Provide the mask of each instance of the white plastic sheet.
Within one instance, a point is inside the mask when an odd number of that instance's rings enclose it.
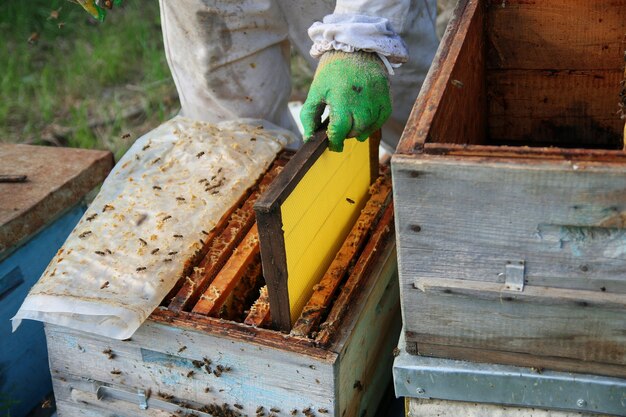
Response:
[[[210,124],[177,117],[140,138],[117,164],[88,210],[31,291],[13,320],[15,330],[22,319],[34,319],[118,339],[129,338],[162,300],[182,275],[186,262],[203,246],[201,242],[224,214],[255,182],[264,172],[277,154],[292,138],[290,133],[262,121],[244,120]]]

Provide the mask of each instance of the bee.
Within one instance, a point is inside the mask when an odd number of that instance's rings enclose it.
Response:
[[[224,367],[221,365],[217,365],[217,369],[221,372],[225,371],[224,370]]]
[[[101,251],[95,251],[94,253],[101,256],[105,256],[105,252]]]
[[[107,248],[106,247],[105,252],[110,255],[113,253]]]
[[[187,379],[188,378],[194,377],[193,376],[195,373],[196,372],[192,370],[190,371],[186,374]]]
[[[155,159],[150,163],[153,165],[159,162],[161,159],[160,157],[159,157]]]
[[[183,197],[176,197],[176,200],[179,201],[185,201],[185,198]]]
[[[319,413],[326,414],[328,413],[328,409],[324,408],[319,408],[318,411]]]
[[[171,218],[173,217],[170,215],[168,215],[166,216],[162,219],[162,221],[166,221]]]
[[[96,218],[98,214],[96,213],[95,213],[91,215],[86,218],[86,221],[90,222]]]
[[[259,406],[258,408],[257,406],[256,413],[259,414],[264,412],[264,408],[263,406]]]
[[[183,238],[183,235],[179,234],[174,234],[173,237],[176,238]]]
[[[351,204],[355,204],[355,201],[349,198],[346,198],[346,201]]]
[[[241,405],[236,403],[232,405],[234,406],[234,407],[241,410],[241,409],[245,408]]]
[[[220,378],[222,373],[219,369],[215,369],[213,372],[214,375],[219,378],[219,376]]]
[[[170,400],[174,398],[174,396],[173,395],[161,392],[158,392],[158,396],[166,400]]]
[[[290,412],[292,416],[293,416],[297,415],[298,411],[297,409],[292,409],[294,410],[290,410],[292,411]]]
[[[203,151],[202,151],[197,154],[196,155],[197,158],[199,158],[206,153]]]
[[[358,389],[360,392],[363,388],[363,386],[361,382],[362,381],[356,380],[354,384],[353,383],[353,388]]]
[[[270,407],[270,411],[274,413],[279,413],[280,411],[281,410],[276,407],[272,407],[271,409]]]
[[[114,369],[110,371],[111,374],[116,375],[120,375],[122,372],[119,370],[114,368]]]
[[[205,235],[209,235],[209,233],[204,230],[202,230],[201,233]]]
[[[186,350],[187,348],[187,347],[183,345],[178,351],[178,353],[180,353]]]
[[[108,288],[109,284],[109,281],[105,281],[100,287],[100,289],[103,289]]]
[[[194,367],[199,369],[200,368],[203,366],[203,362],[201,361],[196,360],[192,360],[192,363]]]
[[[204,390],[205,393],[207,393],[211,391],[211,388],[209,387],[205,387]]]
[[[81,238],[81,239],[86,237],[92,234],[92,232],[90,231],[86,231],[82,233],[77,237]]]
[[[154,190],[161,190],[163,189],[159,186],[156,185],[152,187]]]
[[[146,267],[139,267],[137,268],[136,269],[137,272],[143,271],[147,269]]]
[[[150,148],[151,144],[148,144],[146,145],[141,149],[144,151]]]
[[[156,248],[152,250],[151,253],[153,255],[159,252],[160,249],[158,248]]]
[[[172,259],[171,258],[167,258],[162,260],[164,261],[162,262],[167,262],[165,263],[169,262],[172,262]]]
[[[132,136],[128,133],[127,133],[123,135],[122,138],[123,139],[128,139]]]
[[[108,348],[102,351],[102,353],[106,355],[110,360],[114,359],[116,356],[110,348]]]
[[[146,246],[147,244],[147,243],[144,239],[140,238],[137,240],[139,240],[142,246]]]
[[[105,204],[103,207],[102,212],[104,212],[114,210],[114,206],[113,206],[109,204]]]

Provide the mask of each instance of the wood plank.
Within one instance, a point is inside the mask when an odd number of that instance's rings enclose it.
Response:
[[[400,141],[396,149],[396,154],[412,154],[421,150],[431,134],[433,121],[439,111],[439,105],[452,79],[452,73],[455,68],[455,63],[459,60],[466,43],[466,39],[471,30],[480,22],[474,22],[483,15],[478,1],[460,0],[458,3],[423,85],[415,105],[410,115]]]
[[[288,161],[290,155],[284,153],[279,156],[242,204],[240,208],[234,207],[228,215],[223,217],[215,228],[209,232],[204,249],[204,256],[192,273],[182,281],[181,285],[168,305],[169,309],[175,312],[191,309],[224,265],[235,247],[253,225],[255,219],[253,207],[260,196],[269,186]]]
[[[0,144],[0,174],[9,175],[27,175],[27,181],[16,183],[0,183],[0,258],[7,256],[10,250],[35,233],[65,211],[80,202],[85,195],[102,182],[113,167],[114,162],[112,152],[105,151],[10,144]],[[54,169],[49,168],[54,164]]]
[[[156,396],[160,392],[175,396],[182,401],[206,405],[227,403],[234,411],[234,403],[242,406],[241,413],[252,415],[260,405],[267,411],[274,407],[285,411],[307,407],[334,409],[334,392],[333,371],[336,355],[329,354],[327,358],[316,358],[286,349],[278,349],[242,343],[226,335],[211,335],[189,330],[183,331],[173,326],[164,326],[146,323],[133,336],[132,340],[125,342],[112,340],[52,326],[47,329],[52,371],[53,375],[84,375],[98,382],[134,390],[142,388]],[[139,351],[141,357],[125,356],[121,344],[127,344]],[[107,347],[118,355],[109,360],[102,353]],[[205,366],[211,369],[211,374]]]
[[[526,260],[527,279],[595,281],[626,282],[626,258],[618,252],[623,230],[606,222],[619,220],[626,205],[626,198],[623,193],[626,183],[624,165],[565,161],[498,161],[486,162],[479,158],[425,157],[396,159],[393,170],[394,189],[399,215],[400,264],[405,277],[443,277],[495,281],[503,271],[507,261]],[[489,215],[482,213],[487,203],[489,207]],[[415,196],[411,199],[402,198],[408,195]],[[624,292],[618,287],[613,292]],[[579,289],[589,289],[588,285]]]
[[[553,69],[570,70],[603,69],[616,70],[621,66],[626,32],[626,0],[559,0],[530,2],[525,0],[508,0],[503,4],[501,0],[487,0],[487,32],[489,47],[489,68],[528,69]]]
[[[618,149],[622,148],[623,123],[618,113],[619,91],[620,83],[623,79],[623,69],[617,66],[613,69],[603,70],[510,70],[488,71],[487,76],[487,86],[489,97],[488,121],[489,129],[489,142],[495,144],[516,144],[520,145]],[[455,141],[456,137],[451,136],[442,140],[450,143]]]
[[[441,142],[467,144],[480,144],[485,142],[487,133],[487,95],[485,81],[485,66],[484,13],[482,7],[478,7],[468,24],[461,49],[455,60],[449,59],[445,65],[453,66],[445,85],[443,94],[438,104],[428,133],[427,142],[432,143]]]
[[[393,235],[393,202],[386,207],[381,219],[369,240],[357,262],[352,270],[337,299],[323,324],[320,325],[320,329],[315,339],[320,346],[328,346],[333,340],[333,338],[339,337],[338,329],[341,325],[343,319],[351,308],[351,303],[358,292],[363,289],[363,281],[366,280],[378,257],[377,252],[386,242],[389,236]]]
[[[543,355],[538,355],[516,352],[510,352],[480,348],[472,348],[419,342],[417,345],[419,354],[425,356],[463,360],[467,361],[520,366],[533,368],[540,372],[544,370],[564,371],[585,374],[593,374],[623,378],[626,377],[626,366],[610,364]]]
[[[499,301],[503,303],[527,303],[533,305],[543,305],[603,309],[626,313],[626,297],[622,294],[614,294],[596,291],[575,290],[568,288],[560,288],[540,286],[525,285],[522,291],[514,291],[506,290],[504,283],[440,278],[429,278],[425,279],[417,278],[413,286],[424,293],[437,295],[452,294],[478,300]]]
[[[260,251],[257,225],[255,223],[235,250],[208,288],[203,294],[192,310],[193,313],[199,314],[216,316],[232,290],[238,284],[247,268]]]
[[[267,289],[267,286],[263,286],[260,291],[260,295],[258,299],[253,304],[248,315],[244,321],[244,324],[251,326],[258,327],[264,327],[268,325],[271,321],[270,310],[269,297]]]
[[[424,153],[431,155],[444,155],[473,158],[488,158],[494,162],[500,162],[504,161],[511,162],[520,158],[526,159],[525,164],[540,163],[553,160],[568,161],[573,163],[582,161],[600,163],[607,165],[618,165],[626,163],[626,152],[613,150],[585,149],[579,149],[535,147],[503,146],[463,145],[439,143],[427,143],[424,147]]]
[[[394,239],[389,238],[379,250],[379,260],[363,284],[366,289],[359,296],[352,300],[352,305],[365,305],[360,315],[350,314],[344,319],[348,323],[354,323],[354,329],[348,333],[339,335],[340,345],[344,346],[340,353],[338,364],[339,368],[336,383],[338,387],[340,414],[355,417],[375,414],[381,398],[384,394],[384,387],[389,386],[392,379],[391,371],[394,358],[393,354],[401,329],[400,306],[398,289],[397,266]]]
[[[370,198],[351,231],[339,250],[333,261],[319,283],[315,287],[312,295],[292,329],[291,333],[298,336],[308,337],[321,321],[323,315],[327,310],[347,272],[360,252],[370,234],[370,230],[377,224],[384,210],[391,200],[391,180],[389,176],[384,176],[379,178],[370,189]]]

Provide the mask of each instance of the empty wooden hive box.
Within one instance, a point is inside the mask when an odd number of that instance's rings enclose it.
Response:
[[[626,44],[626,1],[549,1],[460,1],[392,161],[403,319],[409,350],[424,355],[625,377],[626,373],[626,177],[626,155],[623,151],[624,52]]]
[[[45,325],[57,405],[61,417],[82,415],[149,416],[189,415],[194,416],[360,416],[373,414],[391,378],[392,353],[400,327],[390,172],[379,175],[377,164],[374,183],[369,186],[369,170],[362,207],[330,259],[319,283],[312,288],[299,316],[289,319],[290,308],[284,310],[288,322],[273,319],[277,326],[292,328],[288,333],[275,330],[261,259],[259,236],[266,232],[264,223],[257,225],[253,208],[266,194],[300,180],[310,158],[318,158],[328,141],[320,136],[294,155],[282,153],[252,190],[223,217],[216,228],[207,232],[204,246],[183,277],[158,308],[129,340],[118,341],[53,325]]]

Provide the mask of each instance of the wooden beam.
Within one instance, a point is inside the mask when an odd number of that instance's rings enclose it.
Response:
[[[353,264],[369,236],[372,229],[379,221],[385,209],[391,200],[391,179],[387,176],[380,176],[370,189],[370,198],[351,231],[328,269],[320,281],[314,288],[314,292],[294,326],[291,333],[296,336],[307,337],[313,331],[322,319],[324,314],[328,309],[334,297],[348,270]]]
[[[260,291],[260,296],[255,302],[251,308],[249,313],[245,320],[244,319],[244,324],[251,326],[258,327],[267,326],[270,322],[270,308],[269,297],[267,289],[267,286],[263,286]]]
[[[243,240],[237,247],[230,258],[194,307],[192,311],[194,313],[208,315],[217,315],[230,293],[238,284],[247,268],[259,252],[259,243],[257,226],[255,223]]]
[[[351,307],[351,302],[361,287],[361,283],[366,277],[377,259],[380,246],[384,243],[386,238],[394,232],[393,220],[394,216],[393,203],[391,203],[386,208],[381,219],[364,249],[349,277],[336,300],[325,322],[320,326],[320,330],[315,340],[319,346],[327,346],[331,343],[337,328],[341,326],[341,321]]]

